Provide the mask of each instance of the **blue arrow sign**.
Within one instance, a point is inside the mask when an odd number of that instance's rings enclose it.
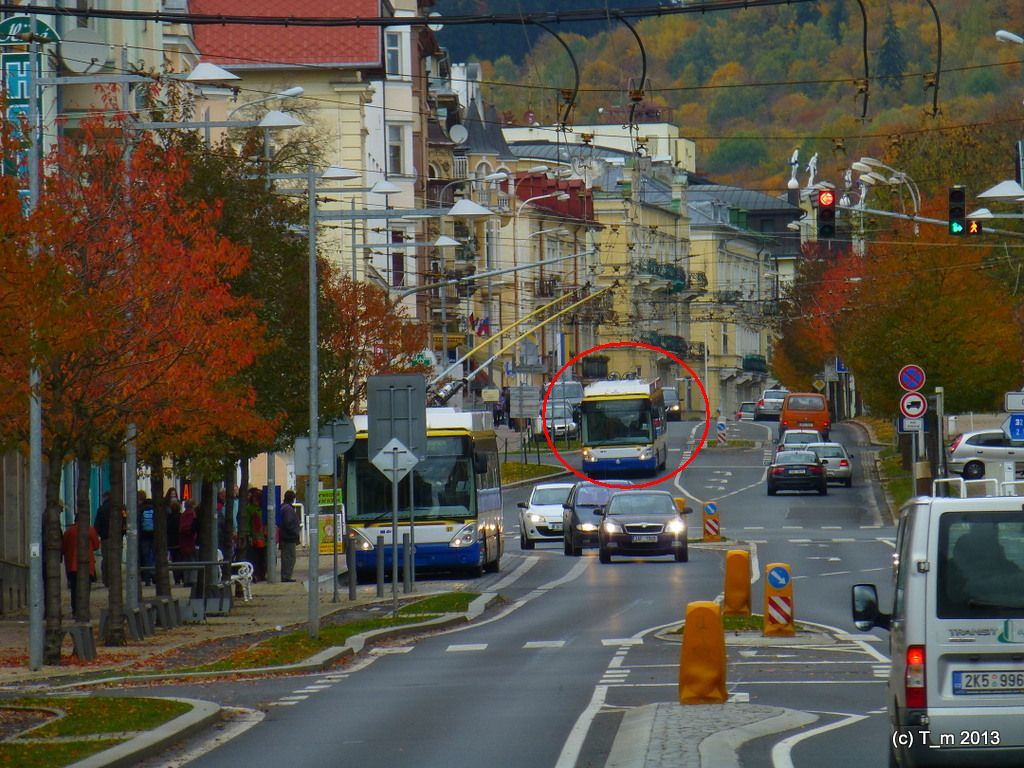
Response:
[[[1011,413],[1008,422],[1008,433],[1011,440],[1024,440],[1024,413]]]
[[[713,502],[707,502],[704,506],[704,513],[707,515],[713,515],[717,513],[717,504]]]
[[[769,571],[767,575],[768,580],[771,585],[776,588],[783,588],[789,583],[790,579],[789,571],[785,568],[780,566],[777,566]]]

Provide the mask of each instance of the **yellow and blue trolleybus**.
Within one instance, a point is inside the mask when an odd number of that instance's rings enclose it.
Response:
[[[663,394],[659,381],[630,380],[596,381],[585,387],[581,407],[582,470],[589,476],[629,473],[642,473],[655,474],[666,467],[667,460],[667,427]]]
[[[412,520],[416,568],[465,569],[476,575],[499,570],[503,546],[502,503],[497,443],[490,412],[460,412],[446,406],[426,409],[427,453],[399,483],[398,527],[397,531],[399,566],[404,562],[403,534],[409,534]],[[391,481],[372,464],[368,451],[367,416],[354,416],[356,442],[346,455],[345,505],[349,535],[354,537],[357,570],[370,573],[376,569],[377,558],[383,556],[386,571],[390,572],[392,559],[392,494]],[[377,549],[378,535],[384,536],[383,552]]]

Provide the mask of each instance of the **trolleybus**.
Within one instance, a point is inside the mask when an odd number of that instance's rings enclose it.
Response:
[[[594,477],[604,474],[620,475],[626,472],[655,474],[667,465],[667,428],[663,395],[658,381],[629,380],[596,381],[585,387],[581,408],[582,469],[588,475]]]

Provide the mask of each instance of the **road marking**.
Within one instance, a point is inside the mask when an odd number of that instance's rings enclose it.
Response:
[[[810,539],[801,538],[799,539],[788,539],[788,543],[801,544],[810,543],[813,541]]]
[[[821,526],[821,530],[843,530],[842,526]]]
[[[873,667],[873,673],[876,678],[888,678],[890,670],[890,665],[886,664],[885,665],[879,664],[874,666]]]
[[[585,740],[593,721],[604,705],[608,689],[607,686],[598,685],[595,688],[590,701],[578,717],[563,747],[554,768],[575,768]]]
[[[315,693],[320,691],[325,690],[331,687],[330,685],[318,684],[320,685],[310,685],[296,691],[296,693]]]
[[[785,739],[775,744],[772,749],[771,756],[774,768],[794,768],[791,756],[792,750],[797,744],[804,740],[866,719],[868,715],[853,715],[836,712],[845,719],[808,730]]]
[[[825,572],[818,575],[822,576],[850,575],[851,571],[847,570],[843,570],[845,571]]]
[[[733,692],[728,694],[728,701],[732,703],[749,703],[750,699],[750,696],[749,692]]]
[[[452,644],[447,647],[446,652],[473,652],[484,651],[488,647],[486,643],[476,643],[474,644]]]
[[[805,526],[782,526],[783,531],[784,530],[803,530]]]
[[[830,540],[833,543],[853,543],[857,541],[855,538],[834,538]]]
[[[744,525],[743,530],[765,530],[765,526],[745,526]]]
[[[295,694],[291,695],[280,697],[279,701],[288,701],[297,702],[306,700],[310,697],[307,695]]]
[[[506,588],[517,580],[539,562],[539,558],[535,556],[530,556],[525,558],[523,563],[511,573],[492,587],[490,591],[499,591]]]
[[[887,537],[877,537],[876,540],[894,548],[895,550],[895,539]]]
[[[523,649],[557,648],[562,648],[565,644],[565,640],[555,640],[553,641],[531,641],[527,642],[523,645]]]
[[[293,706],[300,702],[296,701],[286,700],[279,700],[270,702],[269,702],[268,706]]]
[[[642,645],[643,641],[642,638],[618,638],[614,639],[603,639],[601,642],[604,647],[618,646],[637,646]]]
[[[377,647],[370,649],[369,653],[375,655],[394,655],[408,653],[412,651],[415,646],[407,646],[405,647]]]

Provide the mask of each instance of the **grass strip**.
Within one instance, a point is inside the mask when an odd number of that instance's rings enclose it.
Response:
[[[739,632],[762,631],[764,623],[763,615],[758,614],[752,614],[748,616],[730,615],[723,615],[722,619],[724,632]],[[685,623],[669,631],[668,634],[684,634],[685,628]],[[796,621],[795,626],[797,631],[807,630],[805,626]]]
[[[143,730],[150,730],[191,710],[191,705],[183,702],[150,698],[130,698],[91,696],[82,698],[59,697],[23,698],[5,702],[5,706],[26,707],[47,707],[62,710],[66,715],[31,731],[31,738],[52,738]]]
[[[112,739],[108,740],[68,741],[56,743],[43,743],[21,744],[14,742],[0,743],[0,768],[20,768],[42,766],[49,768],[59,768],[70,765],[102,751],[120,744],[123,740]]]
[[[902,465],[902,457],[899,451],[888,448],[879,453],[881,481],[887,488],[893,500],[894,508],[899,509],[904,503],[915,495],[914,483],[912,473],[904,469]]]
[[[405,605],[399,609],[399,615],[412,615],[467,612],[470,604],[480,595],[478,593],[466,592],[449,592],[428,597]]]
[[[512,483],[566,473],[565,467],[533,463],[511,462],[504,462],[501,466],[501,477],[503,483]]]

